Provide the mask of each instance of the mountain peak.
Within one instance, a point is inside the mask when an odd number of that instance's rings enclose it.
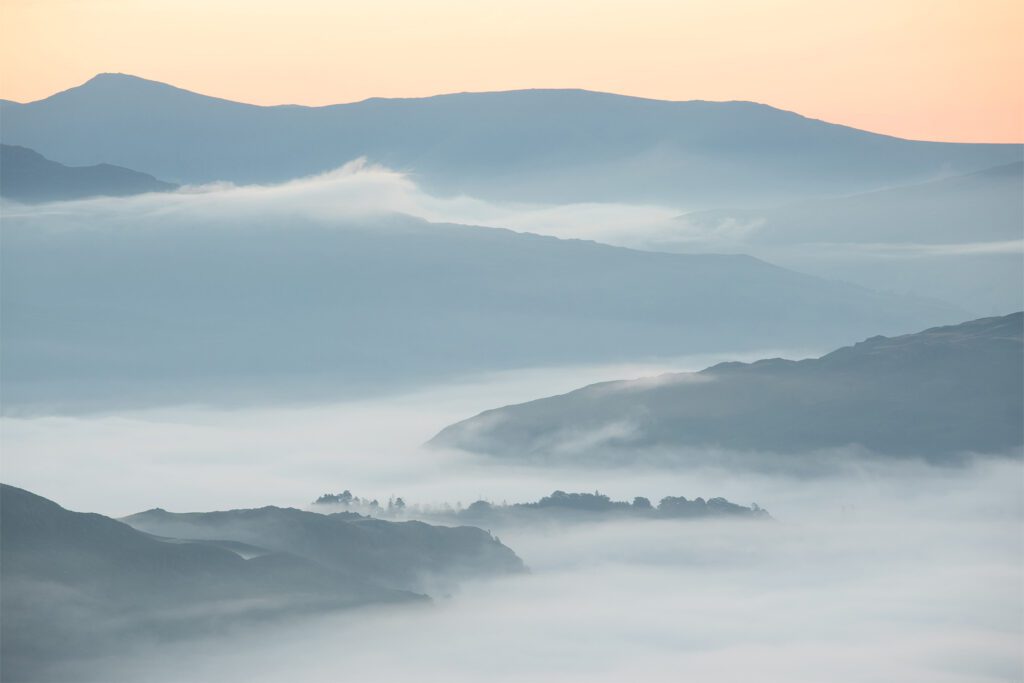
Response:
[[[110,81],[139,81],[157,83],[157,81],[154,81],[130,74],[122,72],[100,72],[85,82],[88,83]]]
[[[79,106],[84,103],[88,106],[127,106],[141,102],[151,101],[156,96],[167,104],[175,104],[186,99],[216,99],[162,82],[130,74],[117,72],[104,72],[97,74],[81,84],[56,93],[32,104],[50,102],[58,103],[62,106]]]
[[[108,91],[113,88],[133,88],[142,87],[157,88],[181,91],[181,89],[163,82],[145,78],[130,74],[118,72],[103,72],[97,74],[83,83],[53,95],[55,97],[65,93],[76,91],[102,89]]]

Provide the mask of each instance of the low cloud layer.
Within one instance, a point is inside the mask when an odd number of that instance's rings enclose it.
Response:
[[[175,193],[143,195],[130,198],[105,198],[27,207],[7,203],[2,209],[6,219],[45,218],[47,225],[79,228],[99,219],[106,224],[180,220],[184,218],[224,218],[244,224],[247,217],[293,221],[297,219],[338,220],[385,214],[400,213],[435,222],[491,226],[570,239],[587,239],[630,248],[661,251],[747,253],[786,267],[826,277],[844,279],[873,289],[898,291],[947,301],[979,315],[1010,312],[1024,305],[1019,285],[1024,242],[1018,239],[977,240],[970,220],[958,232],[948,225],[946,239],[921,243],[906,240],[878,241],[877,236],[888,230],[875,219],[863,236],[831,240],[827,217],[814,224],[813,234],[788,238],[766,236],[770,211],[743,210],[734,216],[724,209],[717,217],[694,220],[680,217],[688,207],[610,203],[584,203],[556,205],[493,202],[467,196],[438,196],[423,190],[412,176],[358,159],[330,172],[277,185],[234,186],[227,183],[185,188]],[[893,214],[889,233],[900,235],[903,224],[926,225],[932,220],[927,203],[917,212]],[[952,268],[963,276],[947,277]],[[984,214],[975,219],[987,225]],[[864,195],[869,204],[875,195]]]
[[[445,425],[495,406],[565,392],[593,382],[699,369],[737,355],[685,357],[657,364],[586,365],[528,369],[467,377],[415,391],[332,404],[233,410],[190,407],[131,411],[82,417],[56,416],[0,418],[3,480],[77,509],[119,516],[156,506],[179,511],[272,504],[302,506],[324,492],[348,488],[361,495],[385,499],[390,495],[403,495],[412,500],[467,503],[478,498],[536,499],[555,488],[578,485],[588,490],[618,482],[615,493],[630,498],[641,489],[653,496],[681,494],[656,474],[637,473],[633,482],[621,472],[582,477],[539,469],[506,468],[463,454],[419,448]],[[749,361],[769,354],[803,358],[811,352],[767,350],[738,356]],[[503,471],[501,488],[494,486],[496,466]]]
[[[168,683],[175,680],[259,681],[335,677],[372,681],[537,681],[706,680],[966,682],[1017,680],[1023,672],[1020,651],[1021,469],[1018,463],[989,462],[958,470],[875,471],[807,482],[784,478],[753,480],[783,511],[776,522],[620,522],[502,532],[502,540],[517,550],[533,571],[523,577],[473,585],[426,608],[363,611],[144,649],[135,656],[91,665],[86,671],[101,678]]]
[[[146,217],[150,220],[186,216],[217,217],[306,217],[325,220],[395,213],[405,214],[434,222],[490,226],[567,238],[593,239],[621,245],[626,232],[639,237],[631,246],[641,246],[649,236],[671,228],[679,208],[642,205],[589,203],[560,205],[497,203],[466,196],[443,197],[432,195],[420,188],[410,176],[358,158],[333,171],[276,185],[237,186],[225,183],[186,187],[174,193],[147,194],[128,198],[99,198],[34,206],[8,204],[3,208],[6,218],[48,218],[52,221],[82,225],[95,218],[113,219]]]
[[[414,176],[359,158],[329,172],[274,185],[237,185],[222,183],[184,187],[174,193],[154,193],[125,198],[98,198],[29,206],[6,202],[3,212],[6,218],[65,217],[84,223],[91,217],[111,218],[119,214],[158,216],[179,213],[206,215],[264,216],[277,214],[337,218],[398,212],[431,221],[498,227],[565,238],[591,239],[621,246],[643,249],[749,251],[772,245],[756,244],[767,221],[755,210],[745,209],[732,216],[724,209],[716,219],[691,220],[681,214],[687,207],[614,203],[533,204],[489,201],[467,196],[438,196],[421,189]],[[801,239],[791,242],[823,255],[839,253],[908,258],[970,254],[1021,254],[1024,240],[926,242],[854,240],[829,241],[828,225],[821,225],[816,240]],[[779,249],[787,242],[776,237],[773,247]]]
[[[320,493],[344,489],[383,500],[394,494],[422,503],[535,500],[553,490],[600,491],[613,497],[716,496],[767,507],[776,521],[756,523],[641,521],[501,529],[501,539],[525,560],[530,575],[471,585],[426,607],[368,610],[283,622],[176,642],[110,644],[116,656],[68,665],[65,678],[169,683],[181,680],[237,682],[338,678],[372,681],[536,681],[709,680],[967,682],[1015,680],[1022,676],[1020,582],[1023,553],[1019,521],[1024,508],[1024,470],[1018,460],[981,460],[962,467],[930,467],[918,462],[864,461],[852,453],[836,454],[842,465],[812,476],[717,467],[521,467],[416,447],[444,424],[492,405],[565,391],[590,381],[702,368],[718,358],[681,358],[669,366],[592,366],[489,375],[395,397],[303,408],[246,410],[170,409],[88,417],[5,418],[2,422],[3,478],[77,509],[120,515],[156,506],[178,511],[277,505],[303,506]]]

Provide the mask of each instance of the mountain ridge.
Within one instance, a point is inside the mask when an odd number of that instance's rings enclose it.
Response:
[[[323,566],[349,575],[373,577],[375,582],[393,589],[419,592],[436,583],[450,584],[450,577],[463,578],[524,571],[524,564],[513,552],[481,529],[469,526],[435,526],[419,521],[388,521],[344,513],[322,514],[299,509],[265,506],[261,508],[206,512],[176,513],[155,509],[129,515],[119,520],[133,528],[150,534],[195,540],[238,542],[307,558]]]
[[[101,196],[123,197],[150,192],[168,192],[177,189],[177,185],[161,181],[150,175],[127,168],[106,163],[84,166],[67,166],[48,159],[30,148],[3,144],[0,147],[0,195],[14,201],[29,203],[82,199]]]
[[[807,121],[900,141],[945,144],[986,145],[1024,145],[1024,141],[1016,143],[964,141],[948,142],[917,138],[908,138],[861,128],[855,126],[806,115],[794,110],[754,100],[736,99],[717,100],[700,98],[680,99],[669,99],[574,87],[533,87],[492,90],[465,90],[449,91],[419,96],[372,96],[361,99],[316,105],[288,102],[262,104],[232,99],[125,72],[100,72],[82,83],[34,100],[22,101],[0,99],[0,104],[35,104],[89,85],[106,81],[115,82],[141,83],[150,86],[160,86],[172,91],[245,106],[265,109],[284,108],[323,109],[375,102],[410,102],[463,96],[512,95],[520,93],[564,93],[672,104],[706,104],[747,105],[795,117]]]
[[[688,208],[710,208],[731,199],[739,205],[881,188],[907,179],[926,179],[945,172],[965,172],[1021,159],[1023,146],[991,143],[945,143],[903,140],[809,118],[766,105],[745,102],[669,101],[576,90],[545,89],[439,95],[422,98],[370,98],[359,102],[312,107],[300,105],[252,105],[204,95],[152,81],[126,75],[104,76],[38,101],[3,105],[3,142],[31,147],[64,164],[86,164],[104,160],[176,182],[196,184],[220,180],[241,183],[279,182],[329,170],[361,156],[411,174],[430,191],[447,195],[464,194],[495,200],[555,202],[616,201],[666,202]]]
[[[560,93],[673,104],[695,103],[700,104],[727,104],[748,105],[773,111],[807,120],[869,134],[912,142],[933,142],[928,140],[915,140],[861,129],[848,125],[807,116],[795,111],[752,100],[733,99],[729,100],[687,99],[683,100],[664,99],[582,88],[560,88],[546,87],[518,88],[495,90],[467,90],[444,92],[420,96],[372,96],[357,100],[315,105],[287,102],[272,104],[261,104],[232,99],[202,92],[125,72],[100,72],[82,83],[34,100],[20,101],[0,99],[0,104],[6,103],[23,105],[38,103],[88,87],[110,83],[124,83],[155,87],[168,91],[251,107],[266,109],[283,108],[324,109],[374,102],[409,102],[465,96],[493,96],[514,95],[519,93],[556,94]],[[1003,143],[951,143],[956,144],[1007,144]]]
[[[936,460],[950,460],[965,452],[996,453],[1019,449],[1024,441],[1024,353],[1024,313],[1018,312],[891,337],[876,336],[816,358],[800,360],[765,359],[751,363],[726,362],[692,373],[668,373],[655,378],[611,381],[587,386],[568,393],[490,410],[442,429],[428,444],[508,457],[588,456],[586,452],[570,454],[564,446],[574,435],[595,433],[617,426],[593,452],[607,450],[628,460],[630,449],[671,448],[708,448],[750,452],[797,453],[860,446],[880,455],[914,455]]]

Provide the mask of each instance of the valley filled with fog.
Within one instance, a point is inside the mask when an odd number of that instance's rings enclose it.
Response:
[[[780,508],[790,512],[776,522],[701,522],[613,523],[537,533],[505,533],[501,539],[517,549],[532,570],[529,575],[471,585],[430,608],[337,616],[148,652],[134,662],[129,677],[142,681],[170,681],[185,676],[205,679],[274,681],[286,676],[318,676],[341,667],[345,674],[375,681],[414,677],[424,680],[619,680],[637,675],[665,681],[680,673],[717,679],[959,681],[1013,680],[1019,671],[1019,639],[1020,468],[1003,464],[957,473],[917,473],[885,482],[868,476],[854,484],[829,478],[813,482],[814,496],[798,492],[807,482],[773,486]]]
[[[752,676],[797,681],[873,679],[883,661],[887,681],[975,681],[1012,679],[1019,664],[1021,540],[1018,517],[1024,512],[1024,471],[1018,458],[983,457],[956,465],[895,462],[849,453],[810,456],[806,472],[716,467],[714,454],[700,467],[537,465],[498,462],[421,446],[442,425],[493,404],[563,391],[593,380],[701,368],[715,359],[698,357],[659,366],[574,367],[492,375],[402,395],[319,406],[228,410],[176,408],[107,415],[4,418],[4,479],[76,508],[118,517],[155,506],[179,512],[273,505],[313,509],[312,500],[324,491],[346,489],[384,501],[391,496],[426,505],[532,500],[558,489],[608,493],[613,499],[718,496],[746,505],[756,502],[773,516],[768,520],[661,520],[617,519],[504,525],[493,530],[528,566],[526,575],[476,580],[434,596],[434,604],[371,608],[246,625],[213,635],[132,642],[132,656],[57,663],[55,670],[94,680],[277,680],[338,670],[364,680],[480,680],[611,680],[676,671],[726,678]],[[416,518],[412,509],[392,519]]]
[[[122,74],[101,74],[81,85],[29,104],[4,100],[0,176],[0,382],[2,653],[4,680],[133,682],[330,680],[519,681],[1010,681],[1024,675],[1024,534],[1024,181],[1021,145],[924,142],[888,137],[749,102],[663,101],[575,90],[530,90],[360,102],[326,107],[256,107]]]

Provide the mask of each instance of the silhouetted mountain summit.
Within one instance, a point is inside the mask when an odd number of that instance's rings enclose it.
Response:
[[[932,178],[943,173],[967,172],[1022,160],[1022,146],[936,143],[901,140],[807,118],[751,102],[663,101],[577,90],[529,90],[483,93],[462,93],[414,99],[376,99],[322,107],[249,105],[207,96],[124,74],[101,74],[82,85],[29,104],[2,102],[3,142],[31,147],[65,164],[89,164],[108,161],[179,182],[276,182],[324,171],[361,156],[413,174],[427,189],[499,199],[538,201],[655,201],[696,208],[718,205],[746,206],[826,194],[841,194]]]
[[[563,395],[493,410],[445,428],[430,443],[508,457],[613,455],[625,459],[640,457],[644,448],[674,449],[693,447],[759,452],[795,453],[857,445],[878,453],[944,459],[966,452],[1001,453],[1021,448],[1024,429],[1024,314],[1016,313],[895,337],[877,336],[818,358],[798,361],[771,359],[750,363],[723,363],[694,374],[670,374],[651,378],[595,384]]]
[[[33,150],[23,147],[8,145],[0,145],[0,196],[26,203],[77,199],[95,196],[126,196],[149,192],[173,191],[178,186],[160,181],[147,174],[108,164],[99,164],[91,166],[69,167],[47,159]]]

